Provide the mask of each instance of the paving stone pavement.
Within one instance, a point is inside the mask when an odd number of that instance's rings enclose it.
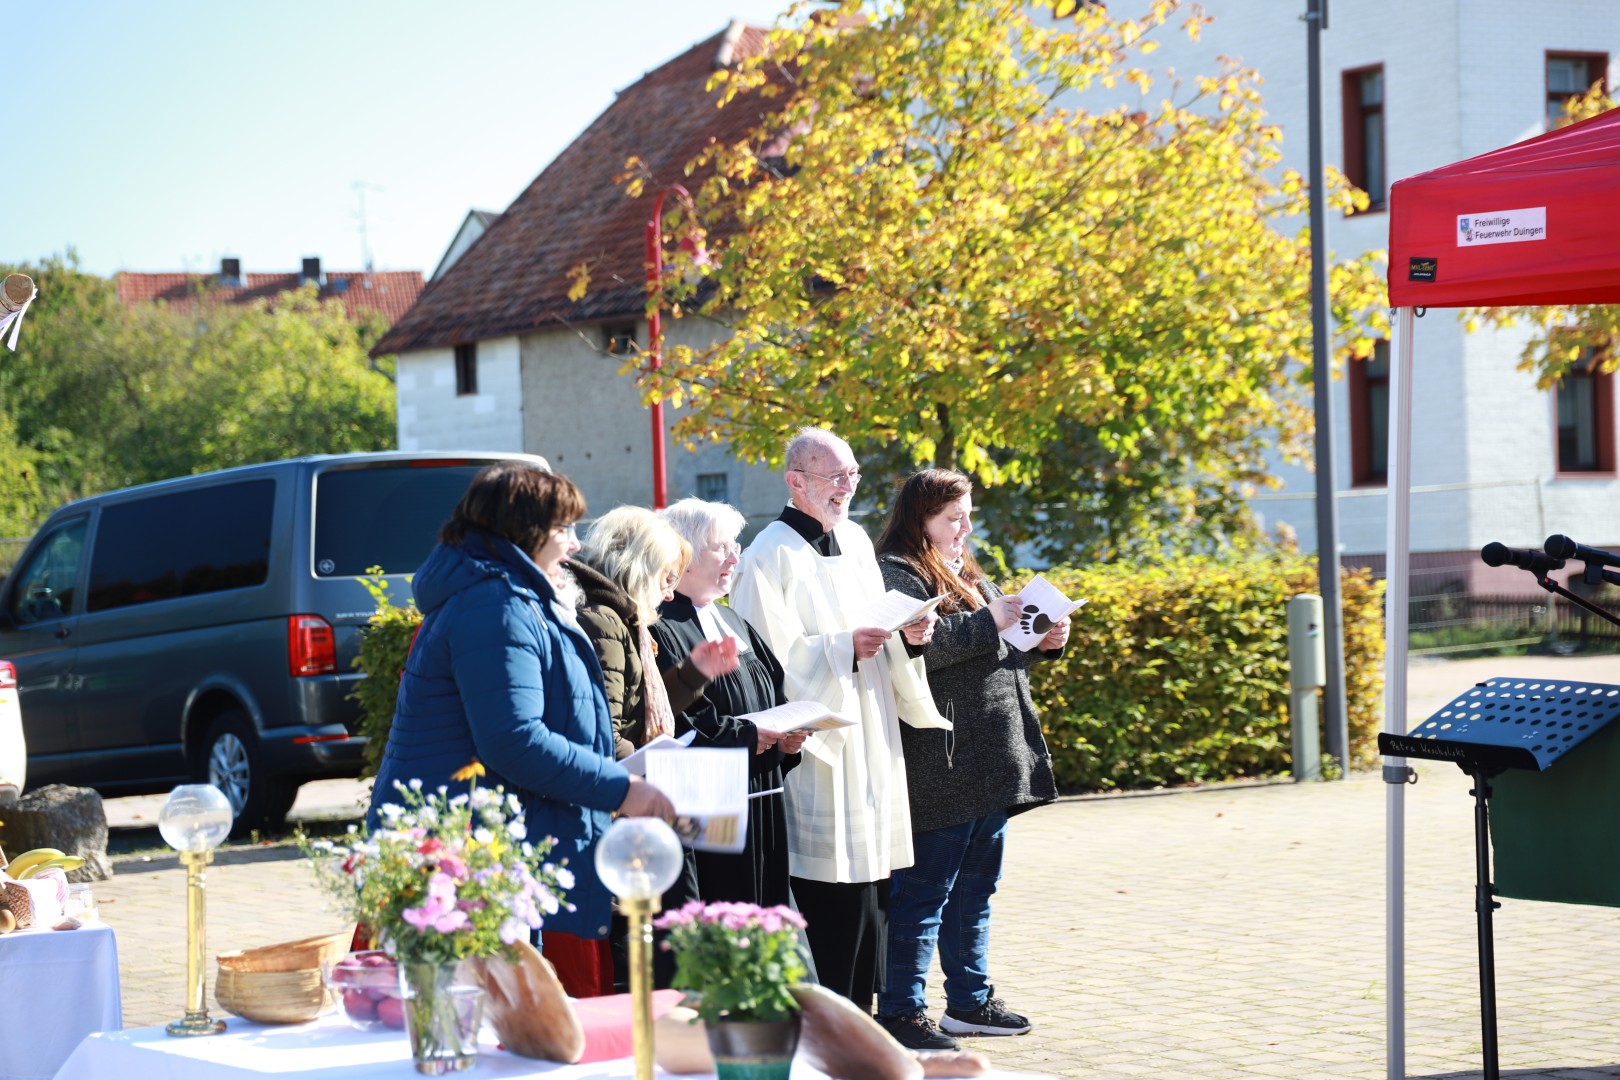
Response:
[[[1000,1066],[1077,1077],[1382,1077],[1386,1076],[1385,843],[1387,788],[1375,774],[1337,783],[1229,785],[1164,793],[1068,799],[1014,819],[1003,883],[994,905],[991,967],[998,993],[1036,1024],[1028,1036],[965,1040]],[[1480,1076],[1479,996],[1473,894],[1472,804],[1468,778],[1452,766],[1417,763],[1422,781],[1406,790],[1406,1076],[1434,1080],[1470,1080]],[[1521,1080],[1620,1077],[1620,911],[1596,907],[1505,900],[1495,919],[1501,1075]],[[97,887],[106,920],[117,929],[127,1026],[150,1025],[181,1016],[184,997],[184,873],[171,858],[119,862],[115,878]],[[209,954],[343,929],[293,848],[269,847],[226,852],[208,874]],[[1620,659],[1580,664],[1527,658],[1412,667],[1412,722],[1479,677],[1528,673],[1620,683]],[[930,1000],[944,1006],[935,969]]]

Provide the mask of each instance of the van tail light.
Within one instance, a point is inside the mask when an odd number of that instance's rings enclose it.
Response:
[[[312,615],[293,615],[288,617],[289,672],[292,677],[336,674],[335,637],[331,626],[323,617]]]
[[[0,690],[17,688],[17,676],[14,664],[8,661],[0,661]]]

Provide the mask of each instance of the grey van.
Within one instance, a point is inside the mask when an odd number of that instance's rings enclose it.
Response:
[[[61,507],[40,528],[0,588],[0,658],[15,667],[27,746],[30,787],[61,781],[119,795],[162,792],[178,783],[207,780],[223,789],[236,813],[236,832],[280,826],[304,780],[358,775],[364,739],[355,734],[359,707],[350,697],[361,633],[376,605],[360,579],[375,565],[387,574],[393,603],[409,599],[405,578],[424,560],[473,475],[489,462],[522,455],[394,452],[309,457],[208,473],[93,496]]]

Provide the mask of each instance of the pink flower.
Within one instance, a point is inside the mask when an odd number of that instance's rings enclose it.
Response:
[[[468,914],[456,908],[455,883],[451,876],[436,871],[429,880],[427,898],[421,906],[404,910],[401,914],[406,921],[420,930],[432,929],[441,933],[452,933],[468,924]]]

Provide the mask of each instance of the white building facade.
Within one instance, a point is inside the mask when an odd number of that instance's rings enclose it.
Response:
[[[1329,27],[1320,35],[1324,158],[1372,195],[1372,209],[1350,216],[1329,212],[1326,234],[1328,249],[1341,257],[1388,248],[1388,187],[1402,178],[1511,144],[1545,131],[1564,98],[1599,81],[1609,88],[1609,64],[1620,47],[1620,3],[1585,0],[1423,0],[1331,0]],[[1488,570],[1478,563],[1477,550],[1490,541],[1537,549],[1549,533],[1565,533],[1593,545],[1620,542],[1620,478],[1616,471],[1616,425],[1610,376],[1582,372],[1549,391],[1516,367],[1529,332],[1465,331],[1454,310],[1433,310],[1417,321],[1414,380],[1412,538],[1415,572],[1447,573],[1473,591],[1496,592],[1533,585],[1527,575]],[[1207,0],[1203,8],[1213,19],[1195,44],[1179,33],[1162,32],[1151,64],[1190,76],[1217,71],[1223,55],[1259,72],[1267,111],[1283,132],[1285,164],[1304,173],[1309,165],[1306,0]],[[1341,551],[1347,563],[1381,566],[1385,539],[1386,352],[1371,361],[1354,363],[1333,386],[1332,418]],[[1316,548],[1315,477],[1308,468],[1277,463],[1285,487],[1252,503],[1267,525],[1287,524],[1305,549]],[[1164,96],[1162,80],[1149,96]]]

